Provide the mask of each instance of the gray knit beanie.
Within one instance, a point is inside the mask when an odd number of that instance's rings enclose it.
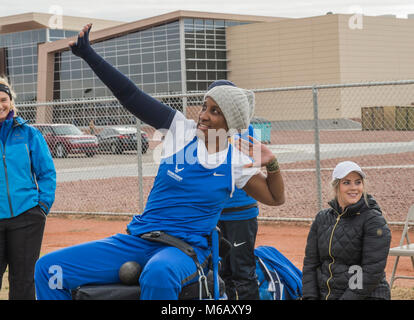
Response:
[[[235,129],[239,130],[243,129],[247,129],[250,123],[250,120],[254,112],[254,94],[252,91],[228,85],[215,86],[205,94],[204,99],[208,97],[212,98],[218,105],[222,111],[226,120],[229,129]]]

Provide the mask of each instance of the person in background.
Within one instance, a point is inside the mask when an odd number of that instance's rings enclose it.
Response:
[[[89,133],[92,135],[96,135],[97,133],[97,131],[93,120],[90,120],[89,125]]]
[[[14,104],[15,96],[6,78],[0,78],[0,155],[2,159],[0,164],[0,288],[4,272],[8,265],[9,295],[9,300],[35,300],[34,274],[35,262],[39,257],[46,217],[54,201],[56,185],[56,174],[53,160],[47,145],[41,133],[17,115],[17,110]]]
[[[232,248],[223,260],[220,275],[225,283],[226,293],[229,300],[259,300],[259,292],[256,273],[256,261],[254,252],[258,226],[257,218],[259,211],[257,200],[247,195],[244,190],[236,188],[232,198],[227,201],[220,217],[218,225],[224,237],[232,244]],[[226,80],[216,80],[208,87],[208,91],[217,86],[224,85],[236,86],[233,82]],[[248,129],[245,133],[241,134],[241,138],[249,140],[248,136],[255,137],[254,131],[252,125],[249,125]],[[250,119],[254,112],[254,101],[250,100]]]
[[[311,226],[306,245],[303,269],[303,299],[342,300],[358,300],[367,299],[390,300],[390,288],[385,276],[385,268],[390,247],[391,235],[390,230],[379,206],[375,199],[365,191],[365,181],[366,175],[356,163],[351,161],[339,162],[333,171],[332,176],[332,185],[334,193],[334,199],[329,202],[330,207],[319,212]]]

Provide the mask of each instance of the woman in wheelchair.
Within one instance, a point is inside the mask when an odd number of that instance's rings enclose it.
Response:
[[[128,225],[126,234],[117,234],[110,237],[61,249],[43,256],[36,264],[35,280],[37,299],[71,299],[71,290],[86,284],[107,284],[120,282],[118,271],[121,265],[128,261],[136,261],[142,268],[139,280],[141,290],[140,299],[170,300],[178,299],[182,288],[198,279],[199,273],[192,257],[176,247],[148,240],[143,235],[156,231],[161,231],[183,241],[192,247],[200,265],[205,265],[211,253],[208,238],[216,226],[225,202],[232,194],[235,187],[242,188],[251,196],[266,205],[275,206],[283,204],[285,200],[283,179],[275,156],[266,146],[253,139],[249,142],[242,139],[235,141],[231,139],[235,132],[248,128],[253,106],[253,92],[232,86],[217,86],[207,92],[197,121],[186,119],[182,113],[164,104],[144,93],[131,81],[97,54],[89,43],[90,24],[81,29],[76,42],[69,43],[72,52],[86,61],[95,73],[108,87],[123,106],[142,121],[162,131],[165,135],[159,169],[143,213],[134,216]],[[267,174],[262,173],[260,167],[266,167]]]

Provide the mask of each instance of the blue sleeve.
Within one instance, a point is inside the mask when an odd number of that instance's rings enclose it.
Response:
[[[83,57],[84,59],[99,78],[111,91],[124,107],[141,120],[157,129],[163,128],[168,129],[174,117],[176,110],[160,102],[142,91],[129,79],[106,61],[93,50],[90,50],[87,55]]]
[[[46,142],[40,132],[36,129],[32,128],[33,132],[29,147],[30,149],[30,153],[33,170],[36,177],[39,195],[39,205],[47,215],[55,200],[56,180],[56,173],[53,160]]]

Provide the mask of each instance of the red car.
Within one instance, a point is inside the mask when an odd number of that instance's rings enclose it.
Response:
[[[71,124],[33,124],[33,127],[37,128],[41,132],[44,137],[53,156],[57,158],[66,158],[68,154],[76,154],[85,153],[87,157],[92,157],[97,153],[98,143],[96,136],[85,134],[75,126]]]

